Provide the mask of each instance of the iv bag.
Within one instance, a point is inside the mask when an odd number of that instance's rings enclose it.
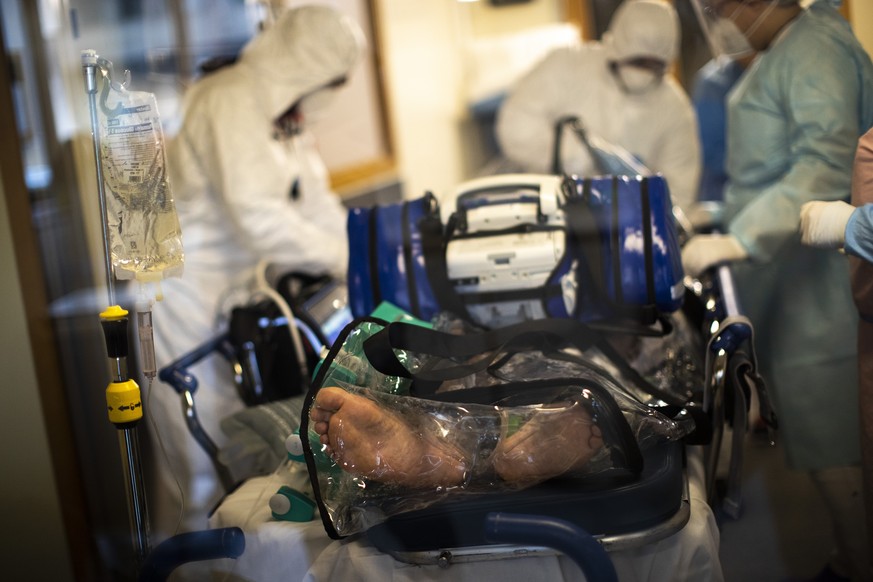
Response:
[[[181,276],[184,258],[179,224],[167,174],[164,138],[154,93],[127,91],[123,84],[113,82],[106,76],[101,94],[98,114],[100,134],[100,158],[106,195],[106,223],[112,261],[117,279],[135,279],[142,282],[156,282],[170,276]]]

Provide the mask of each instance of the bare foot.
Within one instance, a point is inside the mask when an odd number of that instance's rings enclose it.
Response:
[[[492,457],[494,469],[505,482],[521,485],[530,485],[559,475],[571,470],[581,469],[603,445],[601,430],[594,424],[589,412],[581,405],[575,402],[567,406],[551,409],[541,409],[515,433],[503,438],[496,448]]]
[[[434,435],[425,434],[415,429],[397,414],[383,408],[376,402],[366,397],[350,393],[336,387],[327,387],[318,391],[310,416],[314,423],[313,427],[326,451],[342,468],[353,475],[381,482],[416,488],[457,486],[463,484],[467,465],[462,455],[448,443],[439,441]]]

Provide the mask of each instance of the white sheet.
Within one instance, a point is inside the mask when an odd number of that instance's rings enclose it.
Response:
[[[247,548],[238,560],[223,560],[212,563],[214,579],[240,581],[349,581],[376,582],[463,581],[480,582],[491,580],[528,582],[532,580],[583,581],[584,577],[576,564],[566,556],[537,556],[458,564],[442,570],[437,566],[415,566],[396,561],[361,539],[334,541],[327,537],[319,518],[305,524],[273,521],[266,502],[284,481],[275,475],[250,480],[223,502],[210,520],[210,528],[240,526],[245,532]],[[719,534],[712,511],[705,501],[700,456],[696,453],[689,454],[690,518],[688,524],[677,533],[659,542],[631,550],[617,551],[610,554],[621,582],[723,582],[723,577],[718,555]]]

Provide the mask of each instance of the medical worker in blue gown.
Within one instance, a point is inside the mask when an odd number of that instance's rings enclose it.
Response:
[[[815,201],[806,203],[802,208],[800,225],[802,242],[815,247],[830,249],[843,248],[849,257],[853,297],[860,319],[857,330],[859,386],[858,408],[861,425],[861,449],[868,538],[868,545],[873,545],[873,540],[870,536],[873,531],[873,130],[869,130],[858,142],[853,169],[851,204],[841,201]]]
[[[792,0],[698,0],[702,23],[707,29],[733,27],[759,55],[729,97],[727,152],[728,185],[726,190],[727,234],[694,236],[683,249],[683,264],[693,276],[722,261],[738,261],[735,271],[742,306],[754,322],[762,369],[772,389],[789,466],[809,472],[825,500],[835,524],[836,552],[823,573],[868,580],[870,576],[862,507],[855,335],[857,316],[849,286],[849,266],[845,257],[831,251],[802,246],[798,230],[801,205],[808,201],[846,199],[849,195],[854,153],[859,137],[873,125],[873,66],[843,17],[826,2],[818,1],[805,10]]]
[[[356,23],[327,6],[307,6],[289,10],[245,46],[237,62],[197,81],[185,96],[182,126],[168,148],[168,165],[185,248],[185,270],[183,278],[165,283],[165,299],[154,306],[157,365],[163,367],[222,331],[216,324],[224,294],[264,260],[295,271],[343,277],[347,265],[346,212],[329,187],[326,169],[304,124],[313,107],[324,103],[356,66],[363,49],[363,34]],[[181,530],[198,530],[207,528],[207,514],[223,492],[209,460],[187,432],[178,395],[167,385],[157,384],[146,401],[169,456],[169,469],[157,452],[158,482],[153,508],[158,536],[172,534],[181,508],[175,479],[179,480],[185,503]],[[196,403],[207,432],[221,442],[220,419],[243,407],[234,387],[230,365],[217,355],[192,368],[199,382]]]

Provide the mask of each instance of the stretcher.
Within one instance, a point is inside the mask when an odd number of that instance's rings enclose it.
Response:
[[[306,473],[301,464],[288,461],[272,474],[253,477],[240,484],[231,482],[217,449],[197,421],[191,377],[186,368],[212,352],[227,354],[227,337],[218,337],[161,371],[161,377],[175,387],[184,402],[192,435],[209,453],[229,493],[210,518],[211,528],[239,527],[245,532],[246,551],[234,561],[220,560],[212,563],[213,570],[253,580],[273,580],[280,572],[285,579],[325,579],[349,576],[353,570],[357,579],[419,579],[419,575],[456,580],[493,577],[503,569],[507,579],[541,578],[544,571],[554,574],[549,579],[600,579],[645,580],[668,579],[720,580],[718,533],[713,508],[737,518],[743,508],[739,477],[750,390],[758,390],[764,420],[776,426],[755,367],[752,326],[741,314],[728,268],[721,267],[698,280],[686,280],[686,297],[681,313],[701,334],[706,377],[699,393],[700,419],[710,419],[711,437],[704,446],[673,443],[648,454],[646,469],[640,480],[617,490],[574,493],[573,502],[601,509],[585,526],[561,520],[562,501],[549,496],[547,516],[535,513],[544,504],[515,502],[524,496],[509,499],[510,504],[454,508],[461,521],[446,523],[444,507],[395,518],[348,540],[331,541],[318,521],[278,520],[268,501],[282,486],[305,489]],[[724,427],[733,427],[725,496],[716,494]],[[638,520],[627,508],[637,505],[644,516]]]
[[[288,579],[302,579],[308,574],[317,579],[345,578],[354,567],[359,579],[415,579],[426,574],[434,579],[459,580],[492,577],[501,572],[508,579],[535,578],[550,572],[557,580],[582,580],[573,560],[552,547],[530,542],[502,543],[485,546],[417,548],[413,552],[382,539],[364,536],[351,541],[331,541],[318,521],[299,522],[276,520],[268,501],[290,477],[286,470],[247,480],[224,499],[210,519],[211,528],[240,527],[244,533],[246,550],[235,560],[218,560],[210,563],[213,571],[258,580],[272,580],[281,572]],[[707,349],[712,355],[704,405],[713,417],[713,439],[709,446],[686,446],[679,453],[682,494],[678,506],[661,521],[634,531],[597,534],[595,540],[607,553],[620,580],[682,579],[721,580],[718,558],[718,529],[712,507],[720,508],[733,517],[739,516],[742,502],[738,477],[741,460],[741,447],[733,447],[726,496],[718,497],[715,489],[725,419],[733,414],[733,435],[742,434],[745,415],[745,391],[732,386],[730,365],[746,358],[750,329],[741,318],[726,321],[736,307],[728,271],[722,270],[696,285],[700,301],[689,302],[689,309],[700,308],[701,322],[716,330]],[[726,399],[728,391],[744,399]],[[299,474],[291,483],[302,488]],[[721,288],[728,289],[728,297],[721,296]],[[191,434],[203,434],[195,428]],[[217,468],[222,465],[215,455]]]

